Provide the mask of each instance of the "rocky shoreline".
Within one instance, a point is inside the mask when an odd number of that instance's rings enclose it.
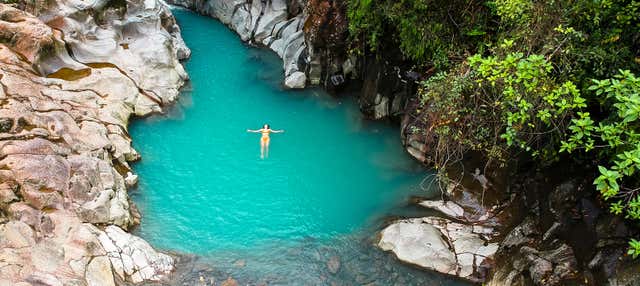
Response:
[[[128,162],[139,159],[126,129],[131,116],[144,116],[161,110],[176,99],[180,88],[188,78],[179,60],[188,57],[189,53],[180,36],[180,31],[167,6],[161,2],[153,1],[78,1],[18,2],[10,5],[0,4],[0,156],[0,285],[115,285],[119,283],[163,280],[174,268],[175,258],[155,251],[146,241],[125,232],[139,222],[140,216],[127,196],[127,188],[137,183]]]

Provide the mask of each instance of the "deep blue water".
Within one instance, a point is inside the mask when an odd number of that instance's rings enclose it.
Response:
[[[281,62],[273,53],[247,46],[233,33],[217,21],[182,10],[174,10],[186,42],[193,53],[186,66],[191,78],[178,103],[165,114],[135,121],[130,128],[135,147],[143,157],[134,167],[140,178],[139,188],[131,194],[144,217],[136,232],[159,249],[196,254],[213,267],[247,282],[263,279],[270,284],[294,284],[317,285],[331,281],[362,283],[363,277],[392,285],[452,284],[439,276],[399,264],[390,254],[381,252],[373,246],[375,231],[387,216],[404,212],[408,196],[428,194],[418,186],[428,173],[414,162],[401,148],[398,129],[393,124],[365,121],[350,98],[334,98],[319,90],[286,91],[281,88],[282,75]],[[246,129],[257,129],[267,122],[275,129],[285,129],[285,133],[272,135],[270,157],[261,160],[259,149],[260,134],[247,133]],[[326,261],[332,256],[340,256],[341,268],[336,275],[327,272]]]

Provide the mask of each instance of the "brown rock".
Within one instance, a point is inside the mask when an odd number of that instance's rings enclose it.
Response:
[[[230,277],[229,277],[224,281],[222,282],[221,286],[238,286],[238,282],[234,279]]]

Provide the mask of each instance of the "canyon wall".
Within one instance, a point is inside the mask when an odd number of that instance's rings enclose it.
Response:
[[[188,57],[189,53],[180,36],[180,31],[166,5],[157,0],[133,1],[20,1],[11,5],[0,4],[0,159],[0,285],[114,285],[126,281],[135,283],[147,280],[157,281],[165,278],[174,268],[174,258],[155,251],[147,242],[125,231],[139,222],[140,217],[127,194],[127,188],[135,185],[137,180],[128,163],[139,158],[126,129],[130,118],[161,111],[162,107],[174,101],[187,76],[179,60]]]

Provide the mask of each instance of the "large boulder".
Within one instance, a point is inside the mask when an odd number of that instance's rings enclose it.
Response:
[[[302,72],[297,71],[285,78],[285,86],[292,89],[296,89],[303,88],[305,87],[306,79],[306,75]]]
[[[492,258],[498,248],[498,244],[489,242],[487,235],[492,234],[492,229],[479,226],[469,226],[454,222],[444,218],[432,217],[424,217],[397,221],[382,230],[378,245],[381,249],[392,252],[402,261],[435,271],[477,282],[482,281],[486,278],[487,271],[492,263]]]

